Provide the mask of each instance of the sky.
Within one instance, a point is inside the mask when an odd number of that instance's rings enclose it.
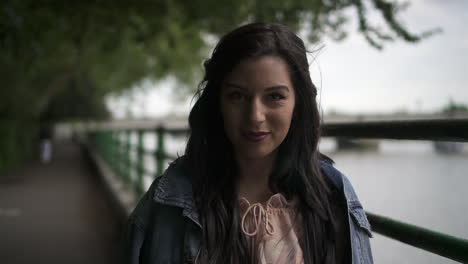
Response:
[[[397,111],[420,112],[431,112],[438,111],[452,99],[454,102],[468,105],[468,23],[468,0],[413,0],[408,8],[398,16],[411,32],[420,32],[440,27],[443,32],[415,44],[406,43],[400,40],[386,44],[384,50],[379,51],[371,47],[362,36],[357,33],[355,24],[351,23],[348,38],[341,42],[334,42],[325,38],[320,45],[320,51],[311,55],[311,76],[319,91],[319,104],[325,113],[333,110],[352,114],[363,113],[389,113]],[[133,117],[160,117],[170,114],[182,115],[189,112],[191,104],[191,98],[184,100],[173,98],[171,90],[175,84],[171,79],[157,84],[145,82],[141,85],[144,89],[135,89],[131,96],[110,99],[108,105],[116,118],[127,117],[129,111]],[[372,20],[383,23],[378,13],[370,13]],[[312,51],[317,47],[309,47]]]

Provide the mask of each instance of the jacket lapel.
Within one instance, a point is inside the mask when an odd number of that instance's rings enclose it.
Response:
[[[190,178],[186,175],[183,162],[178,159],[170,164],[169,167],[161,177],[155,190],[153,200],[161,204],[183,208],[183,215],[191,220],[201,228],[199,217],[193,197],[192,185]]]

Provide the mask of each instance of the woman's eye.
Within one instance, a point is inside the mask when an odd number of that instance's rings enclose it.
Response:
[[[242,100],[243,99],[243,95],[239,92],[235,91],[236,92],[232,92],[227,95],[229,100],[236,101]]]
[[[274,100],[274,101],[278,101],[286,98],[283,95],[279,93],[272,93],[271,95],[270,93],[270,98]]]

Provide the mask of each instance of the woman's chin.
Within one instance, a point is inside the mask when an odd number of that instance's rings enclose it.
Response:
[[[238,151],[236,156],[240,159],[255,160],[257,160],[267,158],[271,156],[275,150],[256,148],[248,148],[250,149],[245,149],[241,151]]]

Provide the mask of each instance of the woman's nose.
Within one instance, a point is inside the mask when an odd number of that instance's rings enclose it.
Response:
[[[260,99],[252,98],[249,104],[248,115],[248,117],[249,121],[255,124],[264,122],[265,120],[265,108]]]

